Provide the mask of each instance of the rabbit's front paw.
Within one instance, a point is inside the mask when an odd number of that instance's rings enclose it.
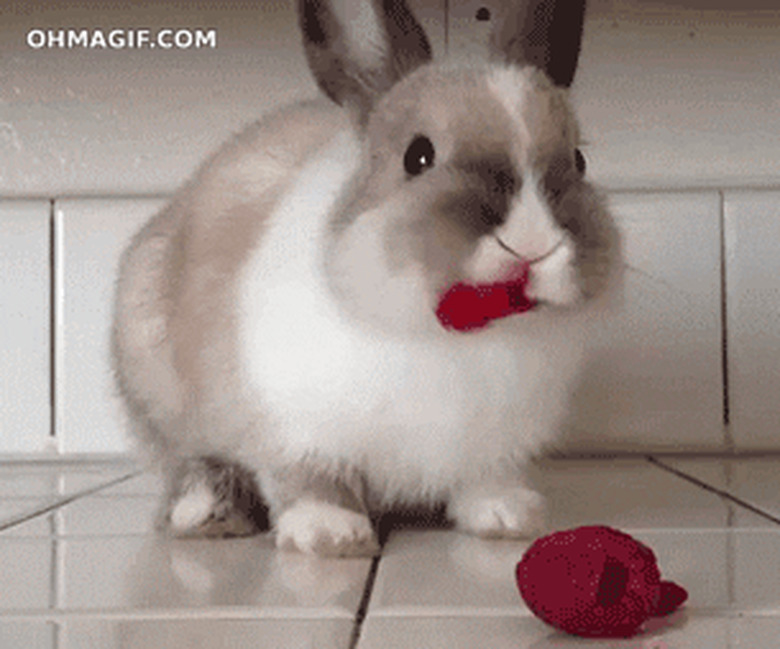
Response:
[[[171,506],[168,517],[171,532],[174,536],[185,537],[205,537],[212,538],[246,536],[258,533],[259,528],[249,514],[235,507],[231,502],[219,499],[203,484],[185,493]]]
[[[536,492],[524,487],[514,487],[477,488],[458,493],[450,502],[448,512],[461,530],[487,538],[516,538],[533,536],[545,530],[545,512],[544,499]]]
[[[366,515],[327,502],[308,500],[298,502],[282,513],[277,522],[276,544],[282,550],[297,550],[304,553],[325,556],[369,556],[377,554],[379,550],[378,540],[370,521]]]

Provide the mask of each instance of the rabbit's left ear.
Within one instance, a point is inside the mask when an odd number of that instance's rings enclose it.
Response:
[[[586,0],[507,0],[497,18],[490,45],[492,56],[509,63],[533,65],[543,70],[557,86],[569,87],[574,78],[580,51]]]
[[[298,0],[299,21],[309,66],[320,88],[335,102],[356,111],[359,121],[363,121],[379,97],[389,90],[396,82],[417,67],[431,59],[431,47],[422,27],[415,18],[404,0]]]

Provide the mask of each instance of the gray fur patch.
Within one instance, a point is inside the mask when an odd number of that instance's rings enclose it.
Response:
[[[251,472],[235,463],[231,463],[216,457],[208,457],[187,459],[180,463],[173,476],[169,489],[167,517],[181,499],[195,488],[206,488],[214,497],[213,505],[209,516],[195,528],[188,530],[181,530],[177,533],[189,536],[223,537],[252,535],[269,528],[268,508],[263,500],[256,482]]]

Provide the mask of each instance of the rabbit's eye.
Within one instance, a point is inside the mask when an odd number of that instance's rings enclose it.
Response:
[[[578,173],[582,176],[584,175],[587,167],[586,160],[580,149],[575,149],[575,163]]]
[[[435,151],[432,143],[429,138],[422,136],[416,136],[408,147],[404,157],[404,166],[406,173],[412,176],[417,176],[427,169],[433,166],[435,158]]]

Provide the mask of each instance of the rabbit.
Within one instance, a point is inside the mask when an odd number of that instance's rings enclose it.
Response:
[[[586,180],[578,127],[568,95],[579,53],[584,3],[541,0],[507,2],[495,21],[489,61],[465,67],[433,62],[429,40],[404,0],[299,0],[297,8],[307,62],[324,96],[273,111],[220,148],[130,242],[120,261],[111,335],[115,376],[138,440],[167,482],[161,520],[174,535],[215,537],[252,534],[271,526],[277,548],[327,556],[367,556],[380,551],[374,515],[398,507],[443,506],[456,529],[484,537],[518,538],[544,530],[544,500],[528,482],[529,461],[557,439],[570,393],[587,354],[589,332],[620,287],[620,236],[602,195]],[[525,308],[471,328],[450,328],[436,313],[452,286],[497,286],[511,275],[523,293]]]

